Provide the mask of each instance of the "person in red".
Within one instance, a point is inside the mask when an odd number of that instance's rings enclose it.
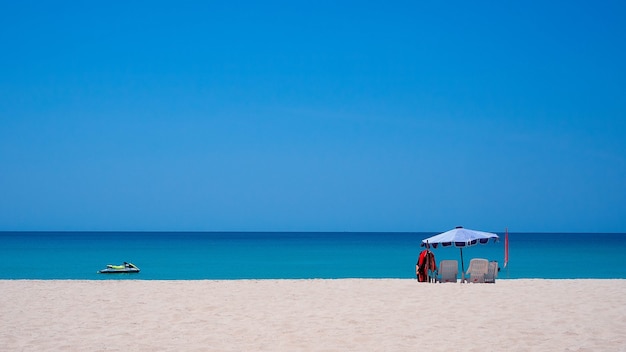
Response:
[[[420,254],[417,261],[416,266],[416,275],[418,282],[430,282],[434,280],[434,273],[437,269],[434,253],[429,250],[425,248]]]

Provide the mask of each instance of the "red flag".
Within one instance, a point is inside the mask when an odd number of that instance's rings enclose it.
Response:
[[[507,264],[508,266],[509,256],[509,243],[508,232],[508,228],[506,228],[505,231],[504,250],[504,267],[506,268]]]

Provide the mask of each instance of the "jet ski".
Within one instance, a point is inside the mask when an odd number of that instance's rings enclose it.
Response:
[[[110,265],[110,264],[104,269],[98,271],[98,273],[104,274],[121,273],[139,273],[140,269],[132,263],[125,262],[121,265]]]

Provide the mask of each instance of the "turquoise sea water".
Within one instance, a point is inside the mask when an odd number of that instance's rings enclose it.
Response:
[[[207,233],[147,232],[0,232],[0,279],[177,279],[186,280],[205,279],[328,278],[415,278],[415,263],[420,250],[420,241],[436,233],[335,233],[211,232]],[[510,259],[508,267],[501,270],[498,279],[515,278],[626,278],[626,234],[510,233]],[[463,255],[466,268],[470,259],[479,257],[498,261],[502,267],[504,254],[504,235],[500,234],[502,239],[498,242],[464,248]],[[124,261],[132,262],[142,269],[140,274],[105,275],[95,273],[109,264],[119,264]],[[460,249],[452,247],[433,249],[437,262],[444,259],[460,259]]]

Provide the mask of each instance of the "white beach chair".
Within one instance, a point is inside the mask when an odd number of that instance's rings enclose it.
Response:
[[[498,273],[498,262],[496,261],[490,261],[488,264],[488,270],[484,280],[485,283],[495,283]]]
[[[487,259],[475,258],[471,259],[469,267],[467,271],[467,275],[469,276],[468,282],[477,283],[485,283],[485,277],[488,272],[488,267],[489,263]]]
[[[457,282],[458,270],[458,262],[455,260],[441,260],[438,270],[438,281],[442,283],[449,282]]]

